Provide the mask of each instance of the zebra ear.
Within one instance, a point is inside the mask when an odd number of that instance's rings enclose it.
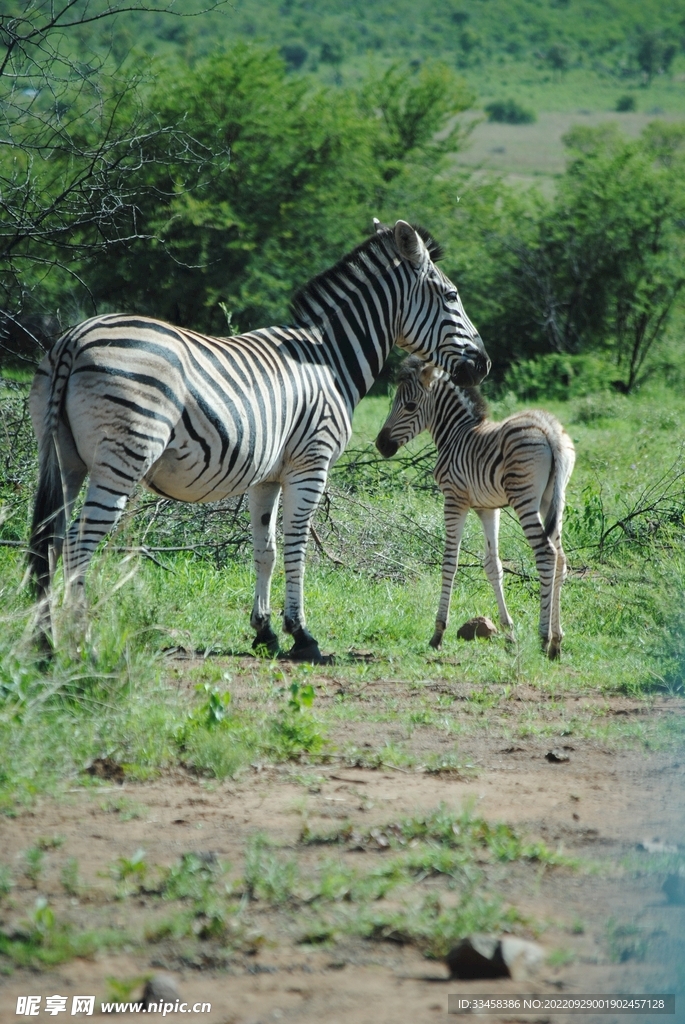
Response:
[[[428,251],[423,241],[413,227],[403,220],[398,220],[395,225],[394,231],[395,241],[400,255],[415,266],[420,266],[428,257]]]
[[[438,379],[443,375],[441,370],[433,364],[428,363],[419,371],[419,380],[422,386],[427,390],[431,388],[437,379]]]
[[[378,218],[374,217],[373,220],[374,231],[376,234],[380,234],[387,230],[388,230],[387,226],[382,223]]]

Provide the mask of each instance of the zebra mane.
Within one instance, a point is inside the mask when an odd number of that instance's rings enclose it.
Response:
[[[460,388],[453,385],[458,393],[462,402],[468,409],[471,414],[480,422],[488,418],[490,411],[488,402],[482,394],[479,386],[467,387]]]
[[[454,384],[445,376],[436,381],[436,385],[449,388],[455,392],[459,400],[473,417],[481,422],[489,416],[489,405],[478,386],[468,387],[460,387]],[[395,380],[397,384],[415,379],[425,365],[425,361],[415,355],[409,355],[399,366],[395,374]]]
[[[309,321],[311,315],[307,307],[310,300],[315,300],[321,291],[325,291],[328,284],[335,281],[345,271],[368,266],[368,255],[373,254],[385,260],[397,255],[395,246],[394,227],[383,227],[343,257],[332,267],[317,275],[295,292],[290,304],[291,314],[296,321],[300,320]],[[444,252],[442,248],[425,229],[417,225],[411,225],[427,247],[430,258],[435,262],[443,258]]]
[[[395,383],[400,384],[406,381],[410,381],[416,377],[426,362],[416,355],[410,355],[402,361],[395,374]]]

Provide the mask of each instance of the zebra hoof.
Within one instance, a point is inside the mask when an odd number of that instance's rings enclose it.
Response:
[[[552,639],[550,642],[546,652],[549,660],[558,660],[561,655],[561,640]]]
[[[34,638],[34,647],[38,656],[42,660],[49,661],[53,659],[55,652],[50,636],[45,631],[40,631]]]
[[[329,665],[334,663],[334,659],[332,655],[322,655],[317,642],[312,637],[306,641],[300,643],[296,642],[288,652],[284,652],[281,657],[288,660],[323,665]]]
[[[439,649],[441,646],[443,635],[441,632],[436,631],[433,635],[428,644],[434,649]]]
[[[252,648],[258,656],[269,657],[274,657],[278,654],[280,649],[278,636],[273,631],[268,627],[257,633],[252,643]]]

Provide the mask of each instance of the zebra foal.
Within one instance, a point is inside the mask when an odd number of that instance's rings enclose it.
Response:
[[[567,572],[561,536],[565,491],[576,459],[572,441],[556,418],[543,410],[522,411],[498,423],[488,419],[486,405],[477,389],[457,387],[436,368],[411,356],[403,362],[398,375],[398,387],[391,411],[375,442],[384,458],[393,456],[397,450],[424,430],[429,430],[439,454],[434,476],[444,495],[446,540],[442,571],[442,590],[431,647],[439,647],[448,622],[450,600],[467,511],[472,508],[480,518],[486,539],[485,570],[496,596],[501,623],[508,628],[513,626],[502,591],[503,570],[498,551],[499,509],[509,506],[515,510],[534,553],[540,580],[540,609],[539,632],[543,650],[551,660],[559,656],[563,634],[560,618],[560,591]]]
[[[113,528],[139,482],[160,496],[188,502],[208,502],[248,492],[257,580],[251,622],[256,634],[253,646],[278,651],[278,638],[271,626],[270,591],[276,551],[276,504],[283,491],[285,587],[284,629],[293,636],[292,658],[320,661],[319,645],[306,629],[302,590],[305,551],[312,517],[324,489],[329,468],[349,442],[353,409],[371,387],[395,343],[439,364],[461,384],[477,383],[491,366],[481,339],[465,312],[455,287],[435,264],[441,252],[426,233],[400,220],[391,228],[376,224],[376,233],[332,268],[310,281],[292,300],[293,326],[272,327],[229,338],[212,338],[147,317],[112,314],[92,318],[66,333],[39,366],[31,392],[31,415],[39,443],[39,483],[35,501],[29,560],[39,604],[39,624],[45,643],[50,644],[49,591],[56,560],[64,547],[66,600],[83,605],[85,572],[96,548]],[[90,476],[82,511],[67,530],[73,507],[86,476]]]

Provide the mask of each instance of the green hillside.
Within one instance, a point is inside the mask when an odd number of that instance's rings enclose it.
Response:
[[[344,5],[334,0],[238,0],[198,19],[170,20],[160,15],[137,15],[147,32],[160,41],[207,50],[214,47],[218,36],[228,41],[243,38],[285,47],[303,46],[308,52],[300,64],[310,69],[321,64],[338,65],[372,53],[387,58],[451,57],[457,66],[466,70],[491,64],[535,63],[537,67],[556,71],[578,66],[624,77],[639,67],[636,44],[645,34],[660,35],[680,48],[685,32],[685,5],[679,0],[668,3],[657,0],[617,0],[610,2],[571,0],[435,0],[430,5],[401,0],[379,0],[372,4],[351,0]]]
[[[594,102],[606,90],[649,84],[658,94],[658,105],[678,105],[683,89],[674,79],[684,70],[685,4],[680,0],[670,2],[623,0],[605,3],[594,0],[437,0],[430,4],[417,4],[404,0],[363,3],[358,0],[343,4],[329,0],[239,0],[196,19],[171,19],[161,15],[137,14],[121,20],[113,31],[119,53],[128,45],[141,45],[150,53],[181,52],[189,59],[240,39],[278,47],[293,71],[314,72],[335,82],[350,79],[379,62],[443,59],[461,72],[481,97],[487,97],[506,87],[528,92],[542,109],[566,109]]]

